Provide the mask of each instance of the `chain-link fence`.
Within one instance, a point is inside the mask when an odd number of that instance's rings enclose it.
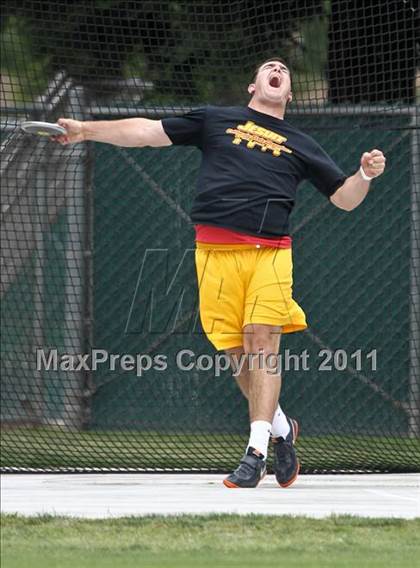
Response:
[[[101,4],[46,2],[50,9],[41,11],[37,2],[26,2],[6,12],[1,36],[8,53],[4,60],[2,143],[2,380],[3,468],[8,470],[107,469],[227,470],[237,463],[248,433],[247,407],[228,371],[215,372],[215,354],[197,324],[197,295],[193,259],[193,231],[189,218],[200,154],[189,148],[130,149],[98,144],[83,144],[65,148],[21,133],[18,123],[26,118],[56,120],[60,115],[86,119],[113,119],[132,116],[155,118],[177,114],[199,104],[244,102],[249,67],[277,49],[289,55],[297,101],[289,110],[288,119],[314,137],[348,174],[355,170],[362,152],[377,146],[386,153],[388,167],[363,204],[351,214],[334,209],[308,183],[300,188],[293,217],[294,294],[309,317],[309,330],[283,338],[283,407],[303,424],[299,449],[304,471],[416,471],[420,468],[419,305],[419,113],[415,101],[415,27],[418,14],[408,2],[390,2],[388,11],[371,1],[362,14],[368,23],[373,8],[378,22],[374,90],[370,78],[364,101],[359,86],[366,79],[364,66],[352,58],[348,73],[342,73],[350,30],[358,28],[359,9],[337,8],[338,3],[269,3],[258,16],[245,2],[150,2],[140,11],[130,3],[112,1],[106,9]],[[378,61],[392,56],[399,62],[401,92],[387,91]],[[282,7],[282,35],[265,40],[277,24],[278,5]],[[137,357],[133,370],[124,370],[117,357],[124,355]],[[64,29],[58,37],[50,31],[58,11],[62,16]],[[406,42],[395,49],[394,33],[400,33],[403,25]],[[253,55],[243,54],[238,46],[247,45],[252,37]],[[340,20],[342,40],[331,32]],[[92,349],[100,361],[92,371]],[[372,31],[366,23],[365,36],[372,42]],[[48,31],[53,34],[50,44],[41,34]],[[397,74],[393,59],[387,68]]]

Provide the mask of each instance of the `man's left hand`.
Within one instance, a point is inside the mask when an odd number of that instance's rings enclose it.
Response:
[[[373,149],[372,151],[364,153],[361,158],[361,165],[366,175],[370,177],[375,178],[382,174],[385,168],[386,160],[385,156],[381,151],[377,149]]]

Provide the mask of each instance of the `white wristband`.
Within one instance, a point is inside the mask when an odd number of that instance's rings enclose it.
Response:
[[[370,181],[374,178],[366,175],[361,165],[359,171],[362,178],[366,181]]]

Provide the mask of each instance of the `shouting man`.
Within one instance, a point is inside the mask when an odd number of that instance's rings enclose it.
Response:
[[[279,369],[269,364],[269,359],[278,354],[281,334],[303,330],[307,326],[304,312],[292,297],[292,257],[289,218],[295,202],[298,185],[307,178],[335,207],[348,211],[358,206],[368,194],[371,179],[381,175],[385,167],[385,157],[379,149],[364,152],[355,174],[347,177],[316,141],[284,119],[287,104],[292,100],[291,73],[284,59],[274,57],[259,65],[248,87],[251,98],[248,106],[223,107],[209,106],[195,110],[182,116],[156,120],[137,118],[109,121],[82,122],[64,118],[57,122],[66,129],[66,134],[55,139],[62,144],[95,141],[129,147],[191,145],[201,150],[202,158],[195,201],[191,213],[196,232],[196,262],[200,301],[200,315],[204,331],[216,349],[226,351],[230,357],[239,387],[249,403],[250,429],[249,443],[237,469],[224,480],[226,487],[256,487],[265,474],[269,440],[273,440],[275,476],[281,487],[289,487],[297,477],[300,468],[294,445],[298,432],[298,422],[285,415],[279,404],[281,381]],[[246,365],[237,365],[245,355]]]

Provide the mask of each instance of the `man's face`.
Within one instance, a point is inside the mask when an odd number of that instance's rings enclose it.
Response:
[[[259,69],[254,82],[249,85],[248,92],[252,95],[265,102],[273,102],[285,105],[292,100],[290,72],[286,65],[276,60],[272,60],[263,64]]]

